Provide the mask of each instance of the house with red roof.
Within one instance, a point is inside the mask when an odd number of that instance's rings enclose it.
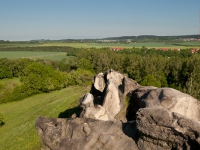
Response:
[[[121,51],[125,49],[122,47],[111,47],[110,50],[115,51]]]
[[[190,51],[192,54],[195,53],[199,52],[199,49],[190,49]]]

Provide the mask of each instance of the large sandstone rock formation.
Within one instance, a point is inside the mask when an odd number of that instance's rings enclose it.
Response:
[[[44,149],[47,150],[51,149],[56,150],[126,150],[139,150],[133,139],[136,131],[129,129],[134,128],[134,125],[129,123],[125,124],[119,121],[101,121],[87,118],[65,119],[50,119],[39,117],[36,122],[36,128],[42,140]]]
[[[160,88],[145,86],[147,87],[140,87],[135,90],[132,94],[132,97],[130,103],[131,103],[129,106],[130,110],[128,110],[128,115],[133,118],[129,118],[132,119],[136,119],[135,113],[141,108],[164,108],[170,111],[171,112],[175,112],[191,119],[193,119],[197,121],[200,121],[200,105],[199,101],[198,101],[191,96],[174,89],[170,88]]]
[[[200,124],[196,121],[174,112],[171,112],[166,109],[158,108],[143,108],[145,109],[140,109],[137,113],[137,128],[139,132],[139,135],[137,143],[139,149],[144,150],[150,149],[151,150],[156,150],[154,149],[163,150],[174,150],[172,149],[181,150],[196,150],[200,149]]]
[[[94,77],[93,84],[90,93],[85,94],[81,99],[79,106],[81,109],[81,114],[73,115],[73,119],[51,119],[39,117],[36,122],[36,129],[37,129],[42,141],[44,149],[50,149],[55,150],[59,149],[68,150],[96,150],[94,149],[103,150],[138,150],[187,150],[192,149],[196,150],[200,149],[200,102],[188,95],[171,88],[160,88],[149,86],[141,86],[135,81],[114,70],[109,70],[105,73],[100,73]]]
[[[93,103],[94,101],[95,106],[88,106],[84,107],[80,117],[86,117],[91,116],[88,118],[92,118],[106,121],[107,120],[118,120],[127,121],[126,118],[126,109],[127,107],[125,103],[126,96],[129,92],[135,90],[140,85],[135,81],[118,72],[111,69],[112,70],[108,70],[105,74],[101,73],[100,73],[94,77],[91,91],[90,91],[94,98]],[[86,100],[84,101],[90,101],[85,99],[85,96],[82,97]]]

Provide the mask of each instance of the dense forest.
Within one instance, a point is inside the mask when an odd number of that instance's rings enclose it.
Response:
[[[20,78],[21,84],[17,85],[13,83],[5,84],[0,84],[0,103],[3,103],[22,99],[34,94],[45,92],[49,92],[61,89],[71,85],[80,85],[84,86],[91,85],[92,76],[100,72],[104,72],[111,68],[120,72],[135,80],[142,85],[148,85],[160,87],[171,87],[191,95],[200,100],[200,57],[199,53],[192,54],[188,49],[177,51],[170,50],[168,51],[161,51],[153,49],[141,48],[126,49],[123,51],[117,52],[111,51],[107,48],[97,49],[93,48],[89,49],[75,49],[67,47],[60,48],[58,47],[45,47],[41,48],[37,47],[28,49],[31,50],[36,49],[34,50],[43,51],[41,50],[52,51],[57,50],[66,51],[68,56],[75,56],[68,62],[64,59],[60,61],[45,60],[19,59],[14,60],[5,58],[0,60],[0,79],[17,77]],[[23,48],[16,47],[18,48],[10,48],[17,50],[22,50]]]

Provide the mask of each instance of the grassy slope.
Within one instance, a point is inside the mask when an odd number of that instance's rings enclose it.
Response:
[[[35,126],[35,121],[37,117],[41,115],[47,117],[58,117],[60,113],[65,111],[67,109],[77,106],[79,99],[82,95],[88,91],[86,87],[75,86],[73,87],[68,87],[68,88],[50,93],[41,94],[30,97],[21,101],[13,102],[0,105],[0,113],[2,113],[4,117],[5,122],[4,126],[0,127],[0,150],[21,150],[40,149],[40,140],[34,126]]]

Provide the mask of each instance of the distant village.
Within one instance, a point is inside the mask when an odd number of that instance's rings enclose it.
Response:
[[[157,48],[154,50],[168,51],[170,50],[175,51],[179,51],[182,49],[176,48]],[[124,47],[110,47],[111,52],[112,51],[117,51],[115,52],[119,51],[123,51],[124,49]],[[194,48],[192,48],[188,50],[192,53],[192,54],[200,52],[200,49]]]
[[[199,39],[195,38],[180,38],[175,40],[185,41],[183,42],[194,41],[200,41],[200,37]]]

